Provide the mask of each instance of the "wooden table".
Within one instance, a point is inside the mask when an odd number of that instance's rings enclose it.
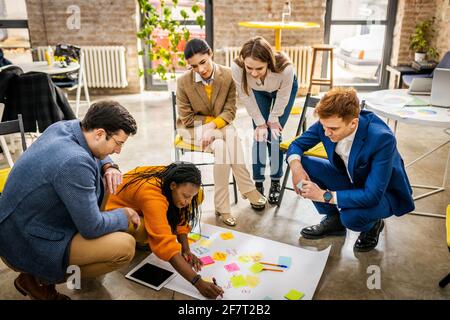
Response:
[[[269,22],[259,21],[246,21],[244,22],[239,22],[238,25],[240,26],[252,28],[270,29],[274,29],[275,33],[275,47],[276,51],[281,51],[281,29],[305,29],[318,28],[321,26],[317,23],[311,22],[289,22],[273,21]]]

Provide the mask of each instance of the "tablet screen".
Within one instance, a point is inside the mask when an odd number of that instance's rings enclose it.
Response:
[[[173,272],[167,270],[154,265],[153,264],[145,263],[138,269],[129,275],[129,277],[139,280],[148,284],[154,287],[158,287],[160,286],[173,275]]]

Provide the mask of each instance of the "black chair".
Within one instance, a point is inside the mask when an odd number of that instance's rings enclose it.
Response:
[[[291,143],[306,130],[306,113],[308,108],[314,108],[321,99],[312,97],[310,93],[307,93],[304,104],[301,111],[301,115],[297,126],[296,133],[294,137],[288,140],[282,141],[280,145],[280,148],[283,153],[286,153]],[[289,178],[290,172],[290,167],[288,163],[285,171],[278,201],[277,206],[280,207],[284,195],[285,189],[289,190],[294,191],[294,189],[286,186]],[[305,155],[318,157],[326,159],[328,157],[326,153],[325,149],[322,143],[318,144],[303,154]]]
[[[21,134],[22,148],[24,152],[27,148],[25,137],[25,133],[21,114],[19,114],[17,120],[2,122],[0,122],[0,136],[10,134],[19,133]],[[10,171],[11,171],[11,167],[0,169],[0,195],[3,190],[5,183]],[[8,152],[8,150],[4,150],[4,152]],[[4,148],[6,147],[8,146],[4,146]]]
[[[173,129],[175,156],[175,161],[180,161],[181,155],[184,155],[185,152],[203,152],[200,147],[183,141],[182,137],[177,133],[176,123],[177,121],[176,98],[175,92],[172,92],[172,102],[173,124]],[[233,185],[233,190],[235,202],[233,203],[237,204],[238,200],[237,188],[236,181],[232,174],[233,180],[229,184]],[[207,162],[205,163],[195,163],[196,166],[214,165],[214,162]],[[203,184],[203,187],[214,186],[213,182],[212,184]]]

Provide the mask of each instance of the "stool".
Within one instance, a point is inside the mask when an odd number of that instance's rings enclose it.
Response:
[[[332,88],[333,86],[333,46],[326,44],[318,44],[312,46],[313,52],[310,80],[308,92],[311,92],[312,85],[326,85]],[[320,78],[313,78],[315,67],[317,52],[322,51],[324,56],[326,51],[328,52],[330,71],[330,77]]]

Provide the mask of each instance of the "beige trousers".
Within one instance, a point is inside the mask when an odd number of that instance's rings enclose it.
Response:
[[[256,189],[251,178],[248,170],[245,164],[244,154],[241,141],[237,134],[235,127],[231,123],[223,128],[214,130],[213,134],[215,138],[213,142],[203,151],[214,153],[214,167],[213,172],[215,189],[214,190],[214,202],[216,211],[223,213],[230,213],[229,179],[231,170],[236,180],[237,186],[241,194],[247,193]],[[200,142],[198,138],[201,133],[196,135],[196,128],[179,128],[178,132],[182,137],[185,142],[200,146]]]
[[[136,243],[133,236],[124,232],[114,232],[95,239],[85,239],[78,232],[71,241],[70,252],[69,265],[76,265],[80,267],[81,273],[81,278],[94,278],[118,269],[124,266],[130,262],[134,256]]]

